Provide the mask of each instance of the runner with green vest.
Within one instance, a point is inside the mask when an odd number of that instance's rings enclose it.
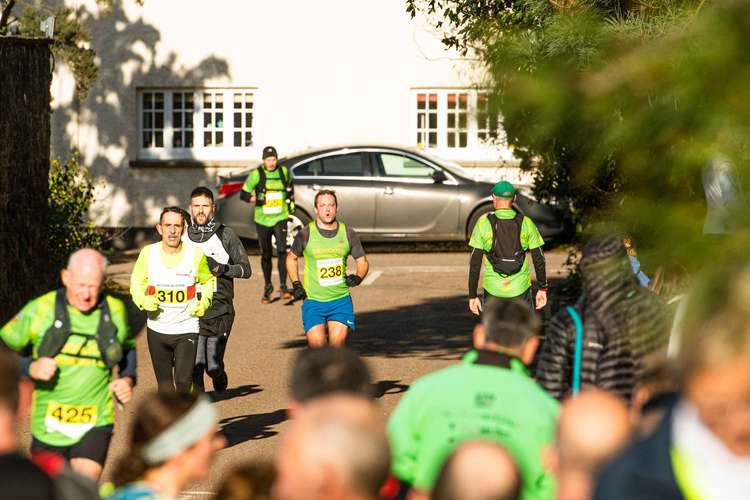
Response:
[[[121,405],[130,401],[136,376],[135,340],[130,337],[125,305],[120,300],[102,293],[106,272],[106,259],[95,249],[83,249],[71,254],[67,267],[62,272],[63,289],[49,292],[31,301],[8,323],[0,329],[0,337],[5,345],[18,352],[30,352],[30,357],[22,359],[23,371],[35,383],[31,413],[32,455],[52,452],[69,460],[74,471],[95,481],[99,480],[107,455],[115,421],[113,395]],[[117,378],[112,372],[117,365]]]
[[[534,222],[528,217],[516,212],[513,208],[516,190],[512,184],[502,180],[493,186],[492,195],[495,210],[478,220],[472,232],[469,245],[472,249],[469,274],[469,308],[476,316],[481,313],[483,302],[512,299],[521,299],[532,305],[531,278],[526,253],[531,252],[539,288],[534,299],[536,310],[546,306],[548,289],[545,260],[542,249],[544,242]],[[484,260],[484,301],[480,300],[477,293],[480,271]]]
[[[392,474],[401,481],[401,494],[412,488],[423,494],[430,492],[445,461],[456,448],[465,441],[484,440],[498,443],[512,454],[520,470],[522,481],[521,500],[553,500],[555,492],[555,480],[542,464],[542,451],[554,441],[559,405],[530,375],[525,366],[531,362],[539,343],[538,334],[540,323],[534,312],[520,300],[487,303],[482,324],[476,326],[473,335],[474,350],[469,352],[460,363],[425,376],[413,383],[401,400],[389,420],[387,427],[392,456]]]
[[[287,271],[285,266],[287,251],[287,224],[290,213],[294,213],[294,189],[291,176],[287,167],[278,165],[278,156],[274,146],[268,146],[263,149],[263,164],[250,172],[240,194],[242,200],[255,204],[254,217],[261,254],[261,265],[265,282],[264,290],[261,302],[265,304],[270,303],[273,291],[272,278],[272,236],[276,241],[281,296],[284,300],[293,298],[291,292],[287,287]]]
[[[331,345],[338,347],[344,344],[349,331],[355,331],[355,318],[349,288],[358,286],[367,275],[369,266],[358,235],[343,223],[336,221],[337,201],[335,191],[321,189],[314,198],[316,219],[298,233],[287,258],[287,268],[293,284],[293,293],[295,300],[305,300],[302,307],[303,325],[310,347],[320,347],[326,344],[326,331]],[[347,274],[347,259],[350,254],[356,261],[356,274]],[[298,259],[305,256],[304,287],[299,278]]]
[[[199,329],[199,320],[211,306],[217,278],[212,274],[203,251],[196,246],[184,243],[182,237],[186,227],[187,216],[184,210],[178,207],[166,207],[162,211],[157,229],[163,240],[142,248],[131,274],[130,287],[131,296],[136,306],[147,313],[147,336],[148,346],[156,379],[160,388],[182,392],[191,392]]]

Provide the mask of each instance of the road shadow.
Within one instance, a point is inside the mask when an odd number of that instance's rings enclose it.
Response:
[[[278,431],[274,430],[275,426],[287,420],[287,413],[286,409],[280,409],[272,412],[231,417],[220,420],[220,428],[227,442],[226,449],[250,440],[259,440],[269,438],[278,434]]]
[[[227,390],[221,393],[218,393],[214,391],[206,392],[206,395],[214,402],[230,400],[235,398],[247,396],[264,391],[259,385],[249,384],[227,389]]]
[[[373,384],[373,397],[377,399],[381,398],[387,394],[398,394],[406,392],[410,386],[406,384],[401,384],[399,380],[382,380]]]

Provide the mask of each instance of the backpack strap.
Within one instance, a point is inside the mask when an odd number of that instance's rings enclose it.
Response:
[[[70,318],[67,309],[67,304],[64,287],[56,290],[55,299],[54,319],[52,324],[46,331],[37,350],[37,357],[54,357],[60,352],[70,336],[71,330]]]
[[[101,302],[100,309],[100,317],[97,329],[96,338],[101,358],[109,370],[121,361],[123,354],[122,346],[117,336],[117,329],[112,320],[106,294],[104,295]]]
[[[573,366],[572,387],[573,394],[576,395],[580,392],[581,378],[582,351],[583,335],[583,324],[580,315],[573,306],[566,306],[566,310],[573,321],[576,333],[575,342]]]
[[[258,170],[259,178],[257,185],[256,183],[255,189],[256,199],[260,202],[265,201],[266,188],[266,184],[267,180],[264,167],[262,165],[256,168],[257,172]]]

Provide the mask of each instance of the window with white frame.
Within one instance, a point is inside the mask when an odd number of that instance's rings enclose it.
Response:
[[[138,91],[138,133],[140,137],[138,155],[139,159],[171,159],[226,160],[245,159],[254,152],[249,151],[254,147],[253,136],[253,109],[255,94],[254,88],[175,88],[171,89],[143,89]]]
[[[468,150],[496,143],[503,138],[499,113],[491,104],[489,95],[485,91],[470,89],[431,89],[413,91],[416,103],[416,147],[443,150]]]

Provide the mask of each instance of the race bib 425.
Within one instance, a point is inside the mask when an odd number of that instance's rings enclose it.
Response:
[[[48,432],[58,432],[67,436],[73,439],[79,439],[96,425],[97,419],[97,405],[73,405],[63,404],[51,401],[48,405],[45,417],[45,424]]]

